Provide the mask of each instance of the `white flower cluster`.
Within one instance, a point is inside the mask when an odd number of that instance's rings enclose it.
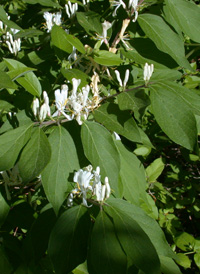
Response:
[[[0,28],[4,33],[5,31],[5,35],[3,35],[3,39],[4,38],[10,52],[13,54],[17,55],[17,54],[21,49],[21,40],[20,38],[16,39],[14,39],[14,35],[18,32],[19,32],[19,30],[11,28],[10,28],[9,32],[6,24],[5,26],[1,20],[0,23]],[[10,19],[9,15],[8,17],[8,21]]]
[[[124,88],[126,87],[129,77],[129,69],[127,69],[125,73],[125,77],[123,83],[122,82],[119,71],[117,70],[115,70],[115,73],[120,86]]]
[[[147,64],[149,63],[145,63],[143,74],[143,78],[145,82],[146,85],[150,79],[152,75],[154,70],[154,66],[153,64],[149,65]]]
[[[78,196],[82,196],[82,204],[87,207],[88,207],[87,201],[87,197],[92,198],[96,197],[94,201],[102,202],[109,198],[111,191],[111,189],[109,183],[108,177],[105,177],[104,182],[102,185],[100,171],[100,167],[97,167],[96,170],[93,170],[93,167],[90,165],[83,169],[85,170],[81,169],[79,171],[75,172],[73,180],[77,185],[77,187],[71,191],[69,195],[67,200],[67,204],[69,207],[73,206],[73,201],[74,197]]]
[[[47,29],[47,33],[48,31],[49,33],[54,25],[59,25],[57,26],[61,25],[62,21],[61,20],[62,15],[61,12],[54,13],[44,12],[43,16],[46,21],[45,28]]]
[[[33,102],[33,103],[32,107],[34,116],[36,117],[38,116],[40,121],[42,121],[46,118],[47,114],[49,116],[51,116],[49,104],[49,98],[46,91],[44,91],[43,94],[43,99],[44,103],[43,103],[40,108],[40,104],[38,98],[34,99]]]
[[[72,4],[69,0],[67,4],[65,4],[65,6],[66,12],[68,17],[70,18],[73,17],[78,9],[78,4],[76,3]]]
[[[55,104],[57,111],[53,113],[52,117],[57,117],[62,115],[69,120],[76,119],[79,125],[82,125],[82,120],[86,120],[89,114],[89,111],[94,109],[99,105],[101,98],[99,95],[98,85],[99,77],[97,73],[95,73],[92,78],[91,88],[87,85],[79,90],[79,86],[82,80],[74,78],[73,77],[72,82],[73,87],[70,96],[68,96],[68,85],[62,85],[61,89],[55,89]],[[52,116],[51,115],[49,104],[49,99],[45,90],[43,93],[43,100],[44,102],[40,108],[40,106],[38,98],[34,99],[32,107],[33,113],[35,117],[39,117],[39,120],[42,121],[48,116]],[[90,90],[92,91],[93,95],[91,99],[89,97]]]
[[[131,12],[131,15],[135,14],[134,15],[134,19],[132,19],[133,22],[137,22],[136,21],[138,17],[138,10],[137,12],[138,6],[138,0],[129,0],[128,7],[128,9],[125,3],[124,4],[123,0],[117,0],[119,1],[115,0],[117,1],[111,1],[111,6],[115,6],[116,7],[112,15],[115,16],[117,15],[117,11],[121,5],[127,12]]]

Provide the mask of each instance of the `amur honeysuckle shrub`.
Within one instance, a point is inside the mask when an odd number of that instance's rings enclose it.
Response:
[[[200,216],[199,189],[200,170],[198,166],[199,159],[200,109],[199,75],[200,37],[200,12],[199,1],[175,0],[92,0],[75,1],[59,0],[17,0],[9,1],[1,0],[0,11],[0,107],[1,115],[0,148],[0,274],[52,274],[82,273],[97,274],[161,274],[200,273],[200,245],[198,220]]]

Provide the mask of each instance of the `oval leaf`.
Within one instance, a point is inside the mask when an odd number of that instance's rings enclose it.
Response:
[[[161,128],[168,136],[171,139],[175,142],[192,151],[195,148],[197,140],[197,134],[196,121],[194,116],[192,112],[189,107],[176,92],[173,87],[170,86],[163,82],[150,87],[151,91],[150,97],[152,105],[153,112],[155,116],[156,120]]]
[[[145,33],[156,45],[158,49],[170,55],[179,65],[189,69],[190,71],[191,69],[190,65],[185,56],[184,45],[183,40],[174,32],[172,30],[165,22],[161,17],[156,15],[150,14],[143,14],[139,16],[138,21],[142,29]]]
[[[30,137],[33,124],[31,123],[32,124],[27,124],[25,125],[9,131],[0,136],[0,171],[7,170],[13,167],[18,157],[19,153]]]
[[[95,52],[94,61],[97,63],[101,65],[108,66],[116,66],[120,65],[122,61],[120,57],[120,56],[108,51],[104,50],[101,50],[96,53]]]
[[[51,147],[51,159],[50,161],[42,173],[42,182],[44,189],[46,195],[49,201],[52,205],[57,215],[60,207],[66,198],[66,194],[68,187],[68,181],[69,173],[73,172],[79,169],[79,164],[75,145],[70,135],[67,130],[60,126],[57,126],[54,130],[50,135],[48,139]]]
[[[34,73],[30,71],[31,72],[29,72],[16,80],[22,87],[30,93],[35,96],[40,96],[42,92],[42,88],[40,83],[38,79]],[[16,74],[20,74],[21,72],[21,68],[27,68],[25,65],[18,61],[11,59],[4,59],[4,60],[10,71],[16,70]]]
[[[167,7],[170,11],[171,14],[178,24],[181,30],[193,40],[199,43],[200,43],[200,30],[199,26],[200,10],[199,6],[197,4],[183,0],[175,0],[177,1],[170,0],[166,0]]]
[[[109,179],[110,184],[115,196],[119,196],[118,182],[118,178],[120,163],[119,155],[114,144],[111,134],[104,127],[97,123],[93,122],[86,122],[82,125],[81,132],[81,137],[85,154],[88,159],[94,167],[100,166],[101,172],[103,179],[107,176]]]
[[[110,218],[104,211],[100,211],[99,215],[97,217],[93,228],[90,242],[88,259],[87,260],[89,273],[98,274],[106,273],[113,274],[119,274],[126,273],[126,265],[127,261],[126,256],[122,248],[115,232],[114,226]]]
[[[21,155],[18,165],[20,173],[20,175],[24,181],[29,181],[38,176],[48,163],[50,161],[51,151],[50,145],[47,138],[42,129],[38,127],[34,132],[25,148],[24,149]]]
[[[90,224],[90,217],[87,213],[87,209],[82,206],[76,206],[65,211],[59,218],[54,227],[50,236],[48,251],[50,257],[54,267],[57,274],[64,274],[68,273],[72,270],[77,266],[85,261],[87,253],[87,244],[89,232]]]

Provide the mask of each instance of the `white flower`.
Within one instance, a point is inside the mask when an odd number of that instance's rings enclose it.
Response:
[[[6,34],[6,43],[8,46],[9,50],[11,53],[16,55],[21,49],[21,39],[19,38],[15,40],[13,38],[12,33],[11,35],[8,31]]]
[[[105,20],[102,24],[103,29],[102,34],[102,44],[104,40],[105,44],[108,44],[107,39],[107,31],[110,27],[111,29],[112,24],[110,22],[106,21]]]
[[[68,17],[70,18],[74,16],[76,11],[78,10],[78,4],[76,3],[72,4],[69,0],[67,5],[66,3],[65,6],[66,12]]]
[[[125,88],[129,78],[129,70],[127,69],[125,73],[125,76],[123,84],[122,83],[122,82],[119,71],[117,70],[115,70],[115,73],[120,86]]]
[[[72,86],[73,84],[72,96],[76,97],[77,91],[79,86],[81,82],[81,79],[72,78]]]
[[[116,141],[117,139],[117,141],[122,139],[120,137],[115,131],[113,132],[115,139]]]
[[[67,85],[63,85],[61,88],[61,90],[59,89],[55,90],[55,100],[57,111],[51,116],[54,117],[59,116],[61,114],[65,116],[68,120],[72,120],[73,117],[65,113],[65,108],[67,104],[68,100],[68,87]]]
[[[57,24],[55,25],[61,25],[62,21],[61,23],[61,16],[62,16],[60,12],[54,13],[53,14],[48,12],[44,12],[43,16],[46,21],[46,24],[47,32],[50,32],[53,26],[53,25]]]
[[[87,4],[91,1],[89,0],[82,0],[84,6],[85,5]]]
[[[135,16],[133,20],[131,21],[135,22],[136,22],[136,21],[138,17],[138,13],[137,9],[138,5],[138,0],[129,0],[129,6],[128,4],[129,8],[133,8],[133,11]]]
[[[96,196],[96,200],[100,202],[104,202],[103,201],[109,198],[111,191],[111,189],[109,184],[108,177],[105,177],[105,178],[103,186],[100,180],[95,186],[94,193]]]
[[[111,7],[112,6],[116,6],[116,7],[112,15],[115,16],[117,15],[117,11],[121,5],[125,10],[126,8],[126,4],[121,0],[117,1],[112,1]]]
[[[72,52],[68,57],[69,62],[71,63],[71,60],[76,61],[77,59],[76,49],[73,45],[73,49]]]
[[[92,196],[96,196],[96,201],[102,202],[110,196],[111,190],[108,180],[108,177],[105,177],[104,184],[101,183],[100,167],[96,166],[98,167],[94,171],[91,165],[90,165],[83,169],[85,170],[81,169],[79,171],[75,172],[73,180],[77,185],[77,188],[73,189],[69,195],[67,200],[67,204],[70,208],[73,204],[73,200],[74,196],[82,196],[82,204],[88,207],[87,200],[88,193]]]
[[[39,109],[39,102],[38,98],[37,98],[33,100],[33,103],[32,108],[34,116],[37,116]]]
[[[143,74],[143,78],[146,84],[147,84],[147,83],[150,79],[152,75],[154,70],[154,66],[153,64],[149,65],[147,64],[149,63],[145,63]]]

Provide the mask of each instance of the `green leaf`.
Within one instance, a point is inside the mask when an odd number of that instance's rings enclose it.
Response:
[[[83,54],[85,54],[85,49],[81,41],[76,37],[72,35],[68,34],[67,35],[67,41],[73,46],[80,52]]]
[[[86,208],[82,206],[77,206],[67,210],[60,216],[55,225],[50,236],[48,251],[50,257],[53,264],[55,270],[57,274],[63,274],[68,273],[81,263],[85,261],[87,254],[87,247],[90,224],[91,223],[89,215]]]
[[[8,111],[13,108],[14,108],[14,105],[13,105],[6,101],[2,100],[0,100],[0,112]]]
[[[165,165],[162,159],[163,158],[159,158],[155,160],[146,168],[147,178],[149,183],[152,183],[156,181],[156,180],[161,174],[163,170]]]
[[[171,86],[167,85],[167,83],[163,82],[162,83],[156,84],[150,87],[151,92],[150,97],[152,103],[152,107],[156,120],[161,128],[168,136],[171,139],[175,142],[190,150],[193,150],[196,144],[197,136],[196,122],[193,114],[189,107]]]
[[[87,11],[89,12],[76,12],[76,16],[79,24],[85,29],[88,34],[93,35],[95,34],[93,33],[98,33],[100,36],[102,33],[102,26],[100,22],[101,20],[101,16],[99,14],[92,11]]]
[[[121,142],[117,141],[115,143],[119,153],[120,157],[121,166],[120,171],[120,176],[123,186],[123,195],[127,200],[136,205],[140,205],[141,200],[146,201],[146,184],[145,171],[143,166],[141,163],[133,153],[128,151],[123,145]]]
[[[46,210],[40,214],[34,222],[27,234],[26,237],[24,244],[24,248],[25,246],[27,247],[23,249],[26,253],[26,257],[30,258],[30,260],[33,260],[38,261],[44,256],[47,249],[50,236],[50,234],[56,221],[56,217],[54,212],[52,208],[47,210]]]
[[[179,235],[179,236],[175,238],[175,243],[181,250],[185,251],[189,251],[193,250],[194,244],[195,244],[195,240],[193,236],[185,232],[184,232]]]
[[[17,82],[26,90],[30,93],[35,96],[40,96],[42,92],[42,88],[40,83],[38,79],[34,73],[30,71],[30,72],[17,79]],[[5,59],[4,57],[4,60],[10,71],[11,71],[15,70],[17,75],[21,73],[21,69],[23,68],[27,68],[24,64],[18,61],[11,59]]]
[[[74,78],[79,79],[81,79],[80,88],[86,86],[88,83],[89,79],[88,75],[80,70],[76,69],[66,69],[62,68],[61,71],[61,72],[65,78],[71,82],[72,82],[73,77]]]
[[[190,268],[191,266],[191,262],[189,258],[189,257],[182,253],[177,253],[176,255],[177,257],[176,262],[180,265],[185,268]]]
[[[17,80],[16,79],[23,76],[28,73],[32,71],[36,71],[36,69],[32,68],[24,67],[20,67],[22,68],[19,68],[16,70],[17,69],[11,70],[8,72],[7,71],[7,75],[13,80]]]
[[[144,90],[145,89],[139,89],[135,90],[131,90],[127,92],[123,92],[117,96],[118,100],[119,108],[122,110],[131,110],[138,113],[138,114],[141,118],[146,108],[150,103],[149,97],[146,94]]]
[[[118,209],[118,207],[110,206],[103,209],[109,214],[110,218],[112,218],[117,236],[124,251],[131,262],[132,265],[134,265],[141,270],[146,273],[156,274],[160,274],[160,262],[156,251],[151,241],[147,235],[135,219]]]
[[[129,111],[120,111],[120,110],[117,104],[110,103],[106,103],[94,111],[94,116],[97,121],[102,124],[109,130],[114,131],[130,140],[134,142],[140,142],[141,144],[141,137],[136,123],[131,115]]]
[[[169,81],[161,83],[167,87],[167,88],[172,89],[175,94],[183,99],[183,100],[189,107],[194,114],[200,115],[200,107],[199,109],[200,103],[200,96],[194,91],[185,87],[186,86],[180,86],[182,85]]]
[[[95,53],[94,60],[97,63],[101,65],[108,66],[118,66],[120,65],[122,61],[120,57],[120,55],[115,54],[111,52],[104,50],[99,50],[99,51]]]
[[[60,26],[54,25],[51,31],[51,41],[54,48],[59,58],[63,58],[66,54],[64,53],[67,52],[68,54],[72,52],[72,46],[69,42],[68,40],[68,36],[67,34]]]
[[[183,0],[178,0],[174,1],[170,0],[166,0],[167,7],[169,10],[171,14],[178,24],[181,30],[193,40],[199,43],[200,43],[200,30],[198,26],[199,22],[200,14],[200,9],[198,5],[192,2],[190,2]]]
[[[125,57],[135,62],[136,63],[144,65],[146,62],[150,64],[154,64],[155,68],[167,68],[165,67],[173,68],[177,67],[177,62],[173,61],[175,60],[167,54],[162,51],[159,50],[153,42],[149,38],[137,37],[139,38],[134,38],[129,41],[129,44],[132,46],[130,50],[126,50],[122,49],[121,52]],[[154,54],[151,53],[153,52]]]
[[[9,274],[13,273],[13,268],[10,263],[9,260],[9,259],[6,254],[5,251],[1,245],[0,248],[0,273]]]
[[[97,217],[92,231],[90,244],[89,247],[89,253],[87,261],[88,263],[88,267],[89,273],[98,274],[106,273],[113,274],[119,274],[126,273],[126,266],[127,262],[126,256],[122,248],[115,232],[115,229],[110,217],[104,211],[100,211]]]
[[[33,179],[40,174],[42,170],[43,170],[50,160],[51,154],[51,150],[50,145],[47,138],[42,129],[38,127],[39,128],[36,128],[31,137],[31,138],[21,154],[20,159],[18,165],[20,173],[21,178],[22,177],[23,181],[29,181]]]
[[[6,13],[4,9],[3,10],[3,6],[0,6],[0,20],[6,25],[10,28],[16,29],[18,30],[22,30],[22,28],[17,25],[17,24],[10,20],[9,21]]]
[[[5,220],[9,212],[10,208],[6,201],[5,200],[1,193],[0,194],[0,227],[1,227]]]
[[[196,253],[195,255],[194,253],[194,260],[198,268],[200,269],[200,253]]]
[[[33,124],[29,123],[25,125],[9,131],[0,136],[0,171],[7,170],[13,167],[18,157],[19,153],[25,144],[26,144],[30,137]]]
[[[60,126],[57,126],[54,130],[50,135],[48,139],[51,147],[51,159],[50,161],[42,173],[42,182],[46,196],[52,205],[57,215],[60,207],[66,198],[69,184],[68,180],[69,174],[79,169],[79,164],[75,145],[70,135],[67,130]]]
[[[0,71],[0,89],[3,88],[8,88],[17,89],[17,87],[6,72]]]
[[[158,81],[167,80],[167,79],[172,81],[175,80],[180,79],[182,77],[182,73],[176,70],[168,69],[156,69],[153,74],[151,78],[151,82]]]
[[[17,33],[16,33],[14,37],[15,37],[15,39],[26,37],[30,37],[39,36],[44,34],[45,33],[40,30],[34,29],[25,29],[21,31]]]
[[[181,272],[177,265],[176,264],[171,258],[162,256],[159,256],[159,258],[161,262],[161,270],[163,274],[181,274]]]
[[[115,196],[119,196],[118,176],[120,167],[120,162],[119,155],[116,148],[112,137],[110,133],[104,127],[97,123],[93,122],[86,122],[82,125],[81,132],[81,137],[85,155],[92,164],[94,168],[99,166],[101,170],[102,180],[107,176],[112,189]]]
[[[54,2],[55,1],[49,0],[22,0],[25,2],[29,4],[39,4],[43,6],[52,7],[62,8],[59,4]]]
[[[183,40],[174,32],[172,30],[165,22],[161,17],[153,14],[143,14],[139,16],[138,21],[142,29],[149,38],[154,42],[158,49],[170,55],[179,65],[191,70],[191,67],[185,56],[184,45]]]

